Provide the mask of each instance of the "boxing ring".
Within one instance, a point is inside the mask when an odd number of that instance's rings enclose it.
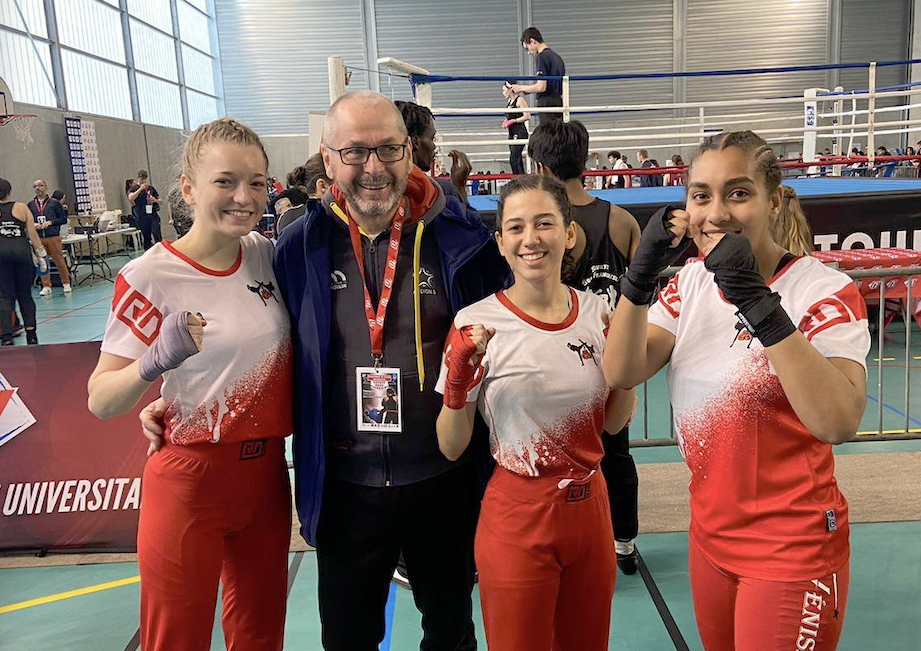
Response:
[[[583,120],[589,133],[589,151],[599,154],[594,161],[605,160],[608,149],[628,153],[645,148],[651,159],[677,153],[686,161],[703,138],[724,131],[751,129],[767,140],[781,158],[785,184],[795,188],[814,234],[816,255],[853,277],[870,305],[871,321],[876,321],[875,344],[868,361],[869,400],[859,440],[921,438],[921,403],[912,404],[911,385],[919,379],[921,352],[915,321],[921,325],[921,290],[914,286],[921,274],[921,152],[906,151],[921,126],[921,82],[879,87],[876,82],[879,69],[920,64],[921,59],[691,72],[553,76],[549,77],[513,75],[439,75],[409,63],[385,57],[378,62],[382,91],[396,99],[411,99],[430,108],[435,117],[437,154],[443,168],[451,166],[447,153],[455,148],[466,153],[474,167],[499,164],[500,173],[472,174],[469,181],[490,190],[468,197],[472,207],[479,211],[487,225],[494,224],[497,193],[512,175],[506,172],[510,142],[506,130],[498,128],[508,109],[499,105],[501,84],[508,78],[521,83],[558,78],[562,83],[562,107],[528,107],[529,114],[560,113],[564,121]],[[849,69],[866,70],[866,86],[854,89],[809,87],[796,96],[760,96],[746,88],[736,98],[691,102],[632,104],[578,105],[569,101],[574,84],[701,77],[737,77],[741,83],[761,75],[778,75]],[[590,155],[585,174],[588,193],[628,209],[643,225],[660,206],[684,204],[685,188],[680,185],[602,189],[605,179],[614,176],[669,175],[680,180],[688,169],[669,160],[652,168],[609,170],[593,163]],[[654,412],[669,412],[660,402],[666,393],[663,380],[655,378],[640,391],[642,399],[634,431],[642,428],[643,436],[634,438],[633,444],[658,445],[675,443],[672,420],[656,419]],[[441,106],[436,91],[438,84],[492,85],[496,90],[497,105],[482,107]],[[330,101],[345,93],[349,66],[334,56],[330,60]],[[901,315],[905,330],[883,327],[897,315]],[[893,264],[892,249],[901,250],[900,262]],[[884,401],[884,395],[899,395],[895,405]],[[876,154],[879,144],[887,147],[882,155]],[[532,162],[525,158],[526,171]]]

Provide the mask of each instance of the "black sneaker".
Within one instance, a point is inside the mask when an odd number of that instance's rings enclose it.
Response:
[[[28,345],[38,345],[38,340],[36,331],[33,329],[31,330],[26,330],[26,340]]]
[[[638,558],[636,550],[631,553],[626,555],[616,554],[617,564],[618,568],[626,575],[634,575],[638,570]]]
[[[638,556],[636,548],[632,541],[615,541],[616,562],[620,571],[626,575],[634,575],[638,570]],[[624,553],[617,551],[619,547]]]

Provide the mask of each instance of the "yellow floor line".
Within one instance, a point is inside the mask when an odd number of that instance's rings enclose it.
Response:
[[[123,579],[95,585],[75,590],[54,594],[39,598],[7,605],[0,607],[0,614],[45,604],[70,598],[136,583],[139,583],[141,577],[135,576]]]
[[[886,357],[882,358],[882,361],[895,361],[895,358],[893,357]],[[880,358],[874,358],[873,362],[879,362],[880,360]]]
[[[906,433],[905,430],[899,429],[901,430],[883,430],[882,434],[902,434]],[[871,431],[861,431],[857,432],[857,435],[876,435],[879,433],[875,430]],[[921,433],[921,429],[909,429],[908,434]]]

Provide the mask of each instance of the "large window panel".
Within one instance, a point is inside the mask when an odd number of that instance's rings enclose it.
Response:
[[[208,25],[208,18],[183,0],[177,0],[178,18],[181,40],[186,43],[208,53],[212,53]]]
[[[25,27],[13,0],[1,0],[0,5],[0,24],[8,26],[21,31],[26,31],[35,36],[47,38],[47,28],[43,0],[18,0],[21,9],[26,21]]]
[[[187,89],[186,95],[189,119],[189,129],[195,129],[200,125],[211,121],[219,117],[218,110],[217,100],[213,97],[201,94]]]
[[[108,7],[94,0],[57,0],[55,4],[59,36],[61,44],[69,47],[120,63],[125,63],[124,43],[119,11]]]
[[[131,17],[130,25],[135,66],[138,70],[173,81],[178,83],[178,77],[174,39],[151,28]]]
[[[207,5],[207,0],[187,0],[189,3],[201,11],[209,15],[213,15],[209,11]]]
[[[127,0],[127,5],[129,14],[136,17],[153,26],[165,32],[172,34],[173,32],[170,0]]]
[[[7,83],[13,95],[13,102],[18,103],[26,103],[52,107],[56,106],[55,92],[42,69],[42,62],[50,76],[51,68],[50,46],[42,43],[36,43],[39,53],[38,57],[27,37],[0,31],[0,75]],[[15,112],[23,112],[22,107],[18,107]]]
[[[98,60],[65,49],[62,53],[62,63],[70,111],[85,112],[131,120],[132,115],[128,84],[127,70],[123,67]]]
[[[184,70],[184,79],[187,86],[211,95],[215,95],[213,58],[182,44],[182,55]]]
[[[183,125],[181,103],[179,86],[141,74],[136,74],[137,86],[141,117],[142,122],[181,129]]]

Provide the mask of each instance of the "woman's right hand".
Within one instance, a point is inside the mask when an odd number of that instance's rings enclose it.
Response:
[[[445,362],[447,373],[444,388],[444,397],[443,404],[453,410],[462,409],[466,405],[467,393],[477,382],[477,370],[490,340],[495,334],[495,328],[488,328],[481,324],[467,325],[459,329],[452,327],[447,337],[445,345]]]
[[[666,206],[657,211],[649,220],[644,229],[637,249],[626,273],[621,280],[621,294],[635,305],[649,305],[658,286],[658,275],[680,256],[696,233],[696,229],[690,224],[688,213],[684,210]]]

